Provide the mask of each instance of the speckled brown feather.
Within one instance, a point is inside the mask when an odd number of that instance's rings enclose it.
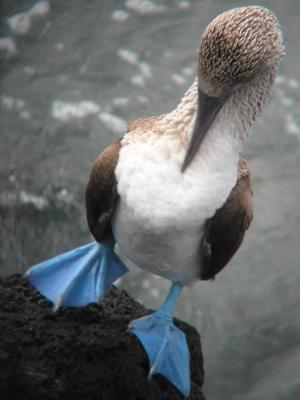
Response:
[[[142,131],[148,130],[149,131],[153,132],[153,129],[160,123],[164,116],[163,115],[161,116],[152,116],[143,118],[139,118],[135,120],[128,122],[127,132],[133,131],[135,131],[138,129]]]
[[[100,242],[106,238],[111,231],[111,226],[110,222],[111,218],[117,198],[116,180],[114,171],[118,161],[120,148],[121,146],[119,141],[106,148],[97,158],[91,171],[89,180],[86,189],[85,197],[86,203],[86,212],[88,224],[91,232],[95,239]]]
[[[199,55],[198,74],[200,87],[209,94],[218,96],[225,91],[232,89],[236,85],[241,84],[250,80],[259,71],[274,67],[282,56],[284,51],[279,23],[274,13],[266,8],[260,6],[237,7],[220,15],[211,22],[205,30],[203,34],[199,51]]]
[[[253,217],[252,208],[252,199],[253,193],[252,191],[251,176],[245,160],[241,160],[239,165],[240,169],[240,176],[235,186],[232,190],[226,202],[221,209],[218,210],[212,219],[207,220],[206,229],[201,245],[201,251],[203,259],[203,265],[199,279],[206,280],[211,279],[226,266],[240,246],[243,240],[246,231],[249,227]]]

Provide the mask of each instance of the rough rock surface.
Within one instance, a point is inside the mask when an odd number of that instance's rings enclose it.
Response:
[[[1,399],[28,400],[88,399],[109,400],[142,400],[146,399],[165,400],[183,399],[175,388],[161,376],[155,376],[151,381],[147,380],[148,363],[146,355],[135,337],[128,332],[127,327],[130,320],[149,313],[141,305],[133,300],[123,291],[116,288],[111,289],[109,294],[101,305],[94,305],[81,309],[62,309],[54,314],[50,303],[34,290],[20,274],[4,278],[0,276],[0,387]],[[204,399],[201,389],[203,382],[203,369],[201,347],[199,336],[195,329],[180,321],[175,323],[186,333],[191,354],[192,389],[189,399],[198,400]]]

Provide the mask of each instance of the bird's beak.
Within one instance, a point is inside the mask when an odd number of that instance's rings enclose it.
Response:
[[[181,170],[183,173],[190,164],[194,158],[200,147],[202,142],[212,123],[220,110],[230,96],[231,92],[228,92],[219,97],[213,97],[208,95],[200,89],[198,89],[198,109],[196,118],[190,142]]]

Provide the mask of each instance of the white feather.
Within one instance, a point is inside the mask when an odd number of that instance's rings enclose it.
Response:
[[[159,134],[148,132],[146,137],[142,135],[136,135],[132,141],[122,147],[119,156],[119,161],[115,172],[117,180],[117,189],[120,197],[113,219],[113,229],[121,257],[125,263],[128,259],[143,269],[171,280],[187,284],[199,277],[201,265],[200,246],[206,220],[214,215],[215,211],[223,205],[236,182],[239,153],[234,135],[222,127],[227,115],[223,113],[214,123],[204,141],[198,154],[185,172],[180,171],[186,151],[181,135],[173,132]],[[195,115],[191,115],[187,122],[189,134],[193,125]]]

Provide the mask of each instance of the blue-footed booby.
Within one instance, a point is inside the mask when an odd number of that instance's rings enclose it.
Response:
[[[173,313],[177,299],[183,287],[199,280],[210,280],[226,266],[241,244],[252,219],[252,192],[250,172],[245,161],[240,158],[244,143],[268,99],[284,50],[279,22],[273,12],[259,5],[232,9],[220,15],[209,24],[202,35],[198,57],[197,77],[175,110],[163,115],[140,119],[129,123],[127,132],[120,141],[109,146],[98,157],[92,169],[86,191],[86,203],[87,221],[95,242],[61,255],[31,268],[27,274],[28,280],[58,308],[60,305],[81,307],[101,300],[112,283],[126,272],[128,263],[132,262],[144,270],[168,279],[172,282],[170,293],[160,309],[153,314],[131,322],[129,328],[142,344],[149,358],[150,374],[161,373],[186,397],[190,388],[189,353],[185,336],[173,323]],[[118,245],[118,256],[113,250]]]

